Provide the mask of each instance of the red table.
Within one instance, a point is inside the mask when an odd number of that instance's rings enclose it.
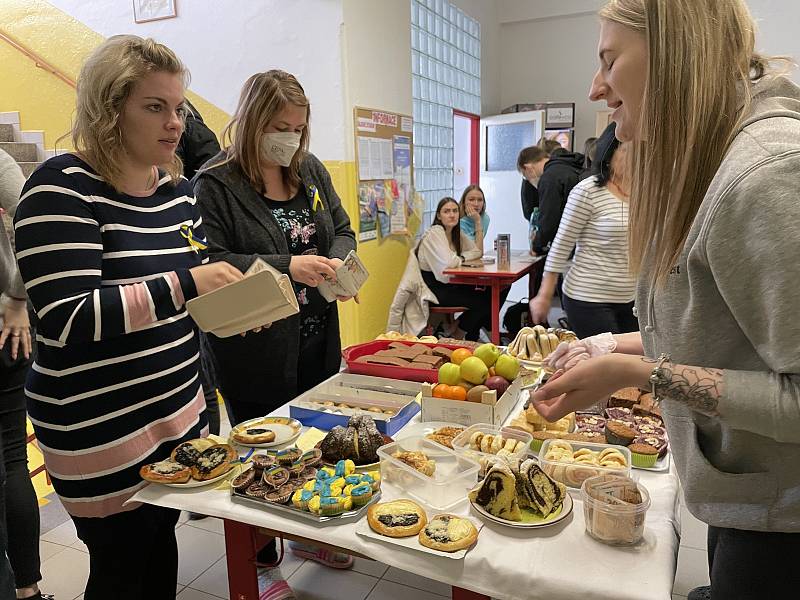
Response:
[[[443,270],[444,274],[450,276],[449,283],[491,288],[491,342],[497,345],[500,343],[500,325],[499,321],[500,309],[500,293],[503,288],[509,287],[515,282],[531,272],[537,262],[544,257],[521,256],[519,252],[514,252],[511,257],[510,266],[506,269],[499,269],[497,264],[482,265],[475,267],[462,266],[457,268]]]

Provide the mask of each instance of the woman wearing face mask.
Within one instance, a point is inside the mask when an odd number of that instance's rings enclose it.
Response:
[[[800,264],[797,258],[797,241],[800,236],[800,89],[784,77],[772,73],[768,60],[754,52],[754,23],[742,0],[614,0],[601,10],[600,66],[592,85],[591,99],[604,100],[613,110],[617,139],[632,142],[633,169],[630,203],[630,264],[638,276],[636,303],[641,332],[616,336],[616,348],[575,341],[575,352],[584,344],[586,359],[553,378],[533,395],[537,410],[551,421],[589,405],[626,386],[653,387],[661,405],[688,509],[708,525],[708,550],[711,587],[693,590],[688,597],[741,600],[795,597],[800,586],[800,503],[797,498],[800,487],[800,321],[796,318]]]
[[[310,103],[296,77],[278,69],[250,76],[243,88],[235,114],[222,136],[229,145],[202,168],[195,179],[195,190],[209,241],[211,259],[227,261],[245,272],[258,257],[292,278],[301,312],[257,333],[225,338],[208,335],[216,361],[220,388],[233,424],[266,415],[339,371],[341,358],[337,302],[328,303],[316,288],[322,281],[335,277],[335,270],[356,244],[349,219],[322,163],[308,151]],[[353,559],[321,551],[310,557],[339,568],[351,565]],[[261,562],[275,562],[274,545],[270,545]]]
[[[633,312],[633,298],[635,291],[635,279],[629,274],[627,241],[628,225],[628,188],[627,147],[615,140],[613,123],[600,139],[601,157],[597,175],[580,181],[571,191],[554,241],[547,257],[543,282],[536,297],[530,301],[531,320],[535,323],[546,323],[559,275],[567,271],[567,264],[574,250],[573,262],[564,279],[562,298],[570,328],[581,338],[606,332],[619,333],[638,331],[638,324]]]
[[[460,223],[461,232],[468,237],[474,242],[476,247],[482,251],[484,238],[488,230],[490,219],[486,211],[486,205],[485,196],[481,188],[476,184],[467,186],[463,192],[459,203]]]
[[[134,36],[114,36],[99,46],[85,62],[77,82],[77,100],[72,139],[76,151],[49,159],[26,181],[15,217],[17,256],[21,274],[37,316],[37,356],[26,381],[29,414],[52,482],[91,558],[85,599],[175,599],[178,559],[175,531],[178,510],[126,502],[146,483],[138,476],[141,465],[166,459],[177,444],[206,433],[205,403],[198,375],[198,340],[184,301],[242,278],[241,272],[225,262],[204,265],[205,236],[189,183],[181,177],[182,165],[174,153],[183,128],[186,70],[174,53],[161,44]]]

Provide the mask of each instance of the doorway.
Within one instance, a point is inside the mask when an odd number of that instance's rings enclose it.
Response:
[[[453,109],[453,190],[454,196],[457,200],[468,185],[479,183],[479,130],[480,116],[460,111]]]

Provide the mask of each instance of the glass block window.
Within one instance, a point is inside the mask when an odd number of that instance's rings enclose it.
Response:
[[[481,84],[480,75],[480,23],[446,0],[411,0],[412,95],[413,99],[414,139],[413,159],[416,189],[424,198],[423,228],[429,227],[439,200],[446,195],[459,199],[461,190],[453,190],[453,109],[480,115],[481,102],[480,97]]]

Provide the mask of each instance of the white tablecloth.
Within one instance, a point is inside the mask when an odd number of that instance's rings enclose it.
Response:
[[[553,600],[671,600],[679,542],[677,516],[678,480],[673,473],[657,473],[635,470],[635,474],[650,493],[652,504],[647,514],[645,540],[634,548],[610,547],[594,540],[585,533],[582,503],[574,493],[575,505],[572,515],[559,524],[541,529],[517,529],[486,522],[475,545],[462,560],[455,560],[406,549],[365,538],[355,533],[358,521],[322,526],[312,521],[234,502],[227,491],[210,487],[183,490],[152,484],[139,491],[132,500],[201,513],[297,535],[346,548],[403,570],[504,600],[529,600],[534,597]],[[382,501],[401,496],[391,485],[383,484]],[[476,521],[480,520],[465,501],[455,513],[469,514]],[[285,408],[273,414],[288,414]]]

